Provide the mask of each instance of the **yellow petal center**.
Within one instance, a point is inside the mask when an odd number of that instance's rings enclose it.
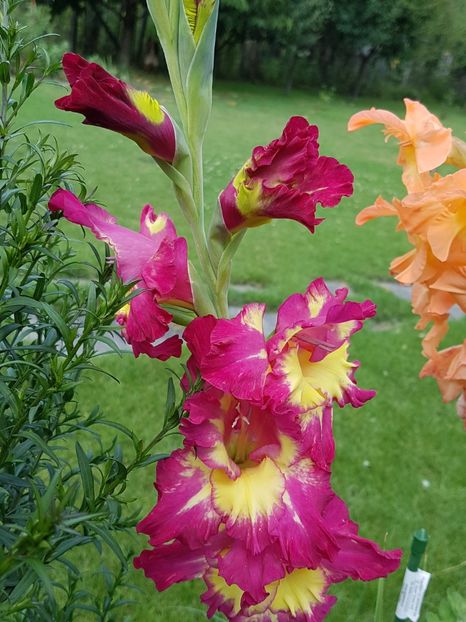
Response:
[[[342,345],[319,361],[313,362],[309,360],[310,355],[307,350],[297,347],[292,347],[284,356],[282,368],[286,376],[290,391],[290,401],[306,410],[321,405],[327,398],[341,398],[344,389],[350,384],[348,374],[353,366],[347,359],[348,342]]]
[[[212,473],[212,488],[216,506],[224,513],[229,515],[233,520],[244,518],[248,518],[253,521],[260,516],[267,516],[271,514],[275,506],[280,502],[284,489],[284,481],[281,472],[271,459],[265,457],[259,464],[243,468],[239,477],[235,480],[230,479],[223,470],[216,469]]]

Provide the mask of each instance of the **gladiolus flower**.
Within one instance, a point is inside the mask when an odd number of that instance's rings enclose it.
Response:
[[[466,170],[461,170],[453,174],[433,180],[426,190],[410,194],[402,200],[395,199],[391,204],[379,196],[374,205],[361,211],[356,222],[361,225],[372,219],[384,216],[394,216],[398,218],[398,228],[405,231],[414,248],[392,261],[390,269],[400,283],[417,286],[413,292],[413,309],[424,318],[437,319],[448,313],[451,307],[456,303],[466,312]]]
[[[335,599],[326,595],[329,583],[350,578],[367,580],[383,576],[399,567],[400,551],[382,552],[377,545],[358,536],[358,527],[350,521],[345,504],[331,490],[329,480],[333,451],[330,407],[313,416],[312,439],[302,432],[297,422],[276,414],[266,406],[240,400],[211,387],[187,399],[185,406],[190,415],[182,421],[181,431],[185,438],[185,447],[158,463],[156,481],[158,504],[139,525],[138,530],[149,535],[151,550],[145,551],[134,561],[153,580],[159,590],[177,582],[201,576],[209,588],[201,599],[209,605],[209,617],[218,609],[233,621],[268,620],[272,614],[281,619],[316,622],[323,619]]]
[[[187,249],[186,240],[177,236],[175,228],[168,215],[162,213],[156,216],[151,206],[147,205],[142,209],[139,232],[133,231],[117,224],[116,218],[99,206],[92,204],[83,205],[77,197],[67,190],[58,189],[50,199],[49,206],[50,211],[61,211],[67,220],[90,229],[97,239],[103,240],[115,251],[117,272],[120,278],[126,283],[137,282],[137,287],[140,291],[116,316],[117,322],[124,327],[122,333],[126,340],[132,345],[135,356],[145,353],[152,357],[164,360],[170,356],[180,356],[182,342],[177,336],[173,337],[161,344],[151,345],[166,333],[173,317],[158,304],[165,303],[193,309],[193,300],[187,265]]]
[[[265,396],[272,401],[277,410],[304,413],[335,401],[341,406],[349,402],[357,408],[375,395],[374,391],[361,390],[355,382],[354,375],[359,363],[348,361],[348,350],[351,335],[362,327],[364,320],[375,315],[375,305],[370,301],[359,303],[346,301],[347,289],[338,289],[334,296],[321,278],[310,284],[305,294],[293,294],[279,308],[274,334],[267,341],[263,332],[262,319],[265,307],[257,304],[246,305],[234,319],[214,321],[210,318],[197,318],[185,333],[185,338],[194,357],[191,365],[199,367],[202,378],[217,388],[231,393],[239,399],[260,400]],[[196,332],[196,340],[191,339]]]
[[[324,207],[335,207],[343,196],[350,196],[353,191],[353,176],[350,170],[335,159],[319,155],[318,134],[318,126],[310,125],[304,117],[292,117],[287,124],[280,138],[263,147],[259,146],[254,149],[251,157],[220,195],[219,200],[224,225],[231,234],[245,227],[254,227],[265,223],[274,218],[285,218],[295,220],[303,224],[312,232],[322,219],[316,217],[316,207],[319,202]]]
[[[71,94],[56,100],[55,104],[59,109],[81,113],[85,118],[83,123],[98,126],[118,132],[134,140],[142,150],[154,157],[171,163],[175,160],[177,153],[176,129],[174,123],[163,106],[146,92],[134,89],[110,74],[96,63],[90,63],[75,53],[66,53],[63,58],[63,68],[71,88]]]
[[[369,125],[380,123],[384,125],[387,139],[393,136],[401,143],[397,162],[403,167],[403,181],[409,193],[421,191],[431,182],[429,172],[445,162],[452,148],[452,136],[451,129],[445,128],[436,116],[429,112],[427,108],[419,102],[405,98],[406,115],[404,121],[389,111],[372,108],[356,113],[349,119],[348,130],[353,131]]]
[[[186,16],[196,44],[197,44],[202,34],[204,28],[208,20],[214,9],[216,0],[183,0],[184,7]]]
[[[451,347],[432,354],[429,361],[426,363],[420,373],[420,378],[429,376],[433,377],[437,382],[444,401],[449,402],[461,396],[466,390],[466,339],[463,344]]]

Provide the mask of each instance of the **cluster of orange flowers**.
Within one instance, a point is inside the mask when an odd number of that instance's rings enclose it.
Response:
[[[423,340],[423,353],[429,359],[420,372],[420,377],[431,376],[436,379],[445,402],[458,398],[457,411],[466,423],[466,340],[461,344],[441,350],[439,346],[447,332],[450,313],[453,306],[457,305],[466,313],[466,143],[452,136],[452,130],[446,127],[421,103],[405,98],[406,114],[404,121],[389,111],[372,109],[359,112],[349,119],[348,130],[353,131],[365,126],[377,123],[384,124],[387,139],[392,136],[398,140],[400,145],[397,163],[403,168],[402,179],[407,191],[406,197],[388,202],[379,195],[374,204],[362,210],[355,221],[360,225],[380,216],[395,216],[398,220],[398,230],[404,230],[413,249],[392,261],[390,271],[400,283],[412,286],[412,310],[421,317],[416,328],[423,329],[431,323],[431,328]],[[451,174],[441,176],[435,169],[445,163],[459,169]]]

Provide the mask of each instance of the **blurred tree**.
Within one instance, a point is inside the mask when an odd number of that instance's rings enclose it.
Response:
[[[466,9],[466,0],[305,0],[221,0],[217,47],[217,75],[224,78],[278,84],[289,90],[295,85],[317,88],[354,96],[371,93],[422,97],[425,92],[443,99],[463,101],[466,93],[466,21],[458,18]],[[49,6],[54,16],[60,16],[59,30],[63,23],[69,23],[68,36],[71,49],[92,56],[97,55],[128,66],[159,68],[159,56],[153,28],[147,28],[150,22],[145,0],[36,0]]]
[[[321,35],[321,44],[333,51],[332,60],[339,59],[342,63],[338,81],[346,82],[346,89],[354,96],[359,95],[369,63],[379,59],[390,60],[403,57],[408,49],[412,49],[417,39],[419,26],[428,16],[426,5],[415,0],[363,0],[332,0]],[[348,73],[348,62],[351,58],[355,59],[355,71]]]

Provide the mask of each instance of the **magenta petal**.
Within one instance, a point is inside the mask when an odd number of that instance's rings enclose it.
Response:
[[[154,251],[152,255],[144,264],[141,270],[141,274],[147,287],[151,289],[156,293],[158,300],[162,300],[168,296],[173,290],[177,277],[177,271],[175,249],[175,245],[173,241],[164,239]]]
[[[174,225],[168,214],[163,212],[156,215],[153,208],[150,204],[146,204],[141,212],[140,219],[140,233],[149,238],[158,237],[162,239],[175,240],[176,238],[176,230]]]
[[[179,358],[182,352],[183,341],[177,336],[175,335],[170,337],[158,344],[154,345],[147,342],[134,342],[132,345],[133,353],[136,358],[141,354],[145,354],[151,358],[157,359],[163,361],[165,361],[172,357]]]
[[[333,207],[337,205],[343,196],[351,196],[353,192],[353,185],[354,177],[349,168],[330,157],[320,156],[308,170],[305,175],[303,182],[302,190],[307,193],[313,200],[315,204],[319,203],[324,207]]]
[[[372,580],[380,577],[384,577],[398,569],[402,555],[402,550],[383,551],[375,542],[362,538],[358,534],[358,526],[350,520],[346,504],[338,497],[334,495],[324,512],[324,517],[335,535],[338,551],[326,565],[331,573],[333,581],[342,581],[349,577],[355,579]]]
[[[253,554],[244,547],[243,543],[236,541],[233,545],[218,557],[218,569],[219,573],[229,585],[236,584],[246,593],[243,597],[244,605],[251,605],[260,602],[266,598],[268,594],[265,589],[266,585],[282,578],[286,573],[280,557],[280,549],[275,545],[268,547],[258,555]]]
[[[136,569],[143,569],[145,576],[155,582],[156,590],[163,591],[175,583],[179,582],[193,580],[202,576],[208,567],[205,548],[203,547],[192,550],[179,541],[175,541],[169,544],[163,544],[151,550],[145,550],[138,556],[134,560],[134,565]]]
[[[137,525],[137,530],[150,536],[150,545],[156,546],[178,537],[190,547],[202,546],[213,535],[217,532],[220,522],[220,518],[213,508],[211,500],[210,472],[191,450],[183,449],[172,453],[170,457],[158,462],[156,472],[156,481],[155,486],[159,495],[157,503],[153,510]]]
[[[164,335],[168,329],[168,325],[172,319],[170,314],[159,306],[154,299],[154,295],[150,291],[141,289],[139,294],[132,298],[129,304],[130,308],[128,316],[125,325],[124,336],[130,344],[137,342],[147,342],[152,343]]]
[[[208,391],[202,391],[187,399],[184,406],[190,416],[181,420],[180,431],[185,437],[184,443],[186,447],[192,447],[201,461],[212,469],[223,469],[232,480],[240,476],[240,469],[230,457],[225,444],[225,439],[229,433],[233,420],[237,415],[235,408],[222,407],[221,399],[224,394],[212,388]]]
[[[263,317],[266,305],[256,304],[249,304],[232,320],[219,319],[216,323],[210,337],[211,348],[200,364],[203,378],[218,388],[232,394],[239,399],[261,400],[268,364],[263,331]]]
[[[65,218],[71,222],[88,228],[92,228],[94,222],[98,222],[110,224],[116,223],[116,218],[103,208],[93,204],[89,204],[85,205],[71,192],[60,188],[54,192],[49,201],[48,208],[52,211],[62,211]]]
[[[219,196],[219,202],[225,227],[232,234],[245,227],[254,227],[265,223],[274,218],[286,218],[295,220],[308,228],[311,234],[322,219],[316,217],[316,207],[319,203],[326,207],[333,207],[345,196],[351,195],[353,190],[353,176],[350,170],[333,158],[319,156],[318,127],[311,125],[302,117],[291,117],[280,137],[266,146],[259,146],[254,149],[251,157]]]
[[[284,561],[292,567],[306,567],[315,568],[320,565],[322,559],[331,559],[337,550],[336,543],[331,529],[322,517],[322,513],[332,495],[329,480],[329,473],[314,467],[310,459],[304,459],[285,471],[285,488],[286,492],[283,497],[285,510],[278,520],[271,525],[271,533],[278,538],[282,551]]]

